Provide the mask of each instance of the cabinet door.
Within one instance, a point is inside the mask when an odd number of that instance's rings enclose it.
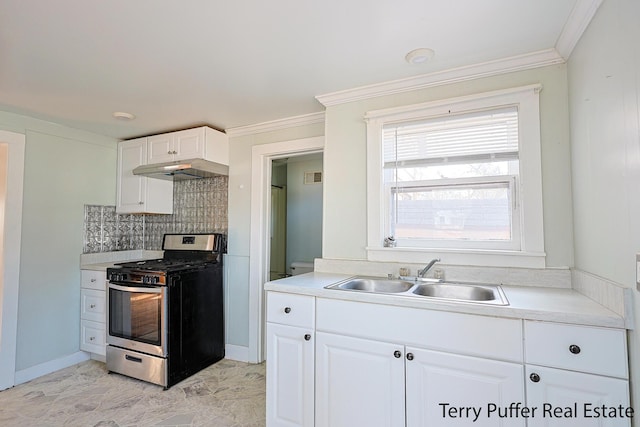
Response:
[[[597,426],[602,427],[618,427],[631,425],[630,419],[623,416],[617,411],[614,417],[609,408],[617,408],[622,405],[623,410],[629,406],[629,386],[626,380],[564,370],[528,365],[526,371],[527,406],[538,408],[534,418],[528,421],[528,427],[554,426],[568,427],[572,426],[579,427]],[[595,408],[601,408],[604,404],[606,408],[606,417],[596,417]]]
[[[346,427],[361,426],[374,427],[379,426],[396,427],[405,425],[404,357],[404,349],[401,345],[317,332],[316,337],[316,427]]]
[[[173,181],[144,177],[133,175],[133,169],[138,166],[147,164],[147,137],[134,140],[122,141],[118,146],[117,183],[117,197],[116,212],[121,213],[150,213],[171,214],[173,210]]]
[[[147,160],[149,164],[168,162],[174,160],[175,155],[174,138],[173,139],[174,133],[168,133],[148,137],[148,155]]]
[[[181,160],[197,158],[204,158],[205,136],[204,128],[197,128],[176,132],[174,133],[173,144],[173,148],[175,156],[175,160]]]
[[[497,407],[508,407],[513,402],[524,402],[523,366],[519,364],[406,347],[406,395],[407,427],[458,425],[491,426],[525,426],[525,418],[511,417],[499,418]],[[458,408],[470,408],[461,411]]]
[[[147,151],[146,138],[120,142],[118,146],[117,185],[117,212],[121,213],[136,212],[140,212],[145,201],[147,178],[133,175],[133,169],[138,166],[146,164]]]
[[[266,413],[267,427],[284,426],[313,426],[314,420],[314,356],[313,333],[310,329],[267,323],[266,333],[267,341]]]

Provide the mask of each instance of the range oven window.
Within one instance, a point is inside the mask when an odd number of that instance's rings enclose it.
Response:
[[[140,288],[136,288],[136,292],[109,288],[109,335],[159,346],[161,345],[162,293],[157,293],[158,288],[149,288],[149,292],[140,292]]]

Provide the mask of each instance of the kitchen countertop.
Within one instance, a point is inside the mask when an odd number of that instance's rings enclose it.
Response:
[[[346,274],[312,272],[269,282],[264,285],[265,290],[307,295],[319,297],[426,309],[511,318],[547,321],[606,327],[625,328],[624,318],[574,290],[543,287],[501,285],[510,304],[506,306],[498,306],[479,303],[451,302],[425,297],[416,297],[386,294],[377,294],[359,291],[352,291],[325,289],[326,286],[342,281],[355,276]]]
[[[107,271],[105,269],[115,266],[116,263],[125,262],[129,262],[129,260],[125,260],[127,261],[118,261],[101,263],[97,263],[87,264],[81,265],[81,269],[84,270]],[[138,261],[136,260],[130,260],[133,261]]]
[[[106,271],[107,268],[112,267],[117,263],[138,261],[152,259],[163,258],[163,251],[135,250],[129,251],[118,251],[98,253],[88,254],[82,254],[80,257],[80,269],[85,270]]]

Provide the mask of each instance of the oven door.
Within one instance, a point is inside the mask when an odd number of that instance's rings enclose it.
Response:
[[[163,357],[167,356],[166,322],[167,318],[167,287],[163,286],[152,287],[136,286],[109,282],[108,287],[108,300],[107,323],[108,327],[107,344],[152,355]]]

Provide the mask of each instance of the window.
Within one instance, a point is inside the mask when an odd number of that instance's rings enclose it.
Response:
[[[368,141],[369,258],[374,260],[407,261],[407,250],[424,261],[423,252],[455,254],[460,263],[475,263],[484,258],[483,264],[488,265],[487,258],[493,256],[495,264],[504,265],[504,255],[512,257],[508,265],[544,267],[542,228],[542,205],[539,138],[538,85],[521,88],[367,113]],[[397,245],[393,248],[383,248],[384,239],[393,236]],[[521,255],[519,262],[513,260],[513,255]]]
[[[383,174],[385,198],[389,203],[385,235],[394,236],[398,245],[413,247],[471,247],[519,249],[519,220],[515,193],[518,177],[518,107],[510,107],[470,113],[455,114],[422,120],[383,125]]]

